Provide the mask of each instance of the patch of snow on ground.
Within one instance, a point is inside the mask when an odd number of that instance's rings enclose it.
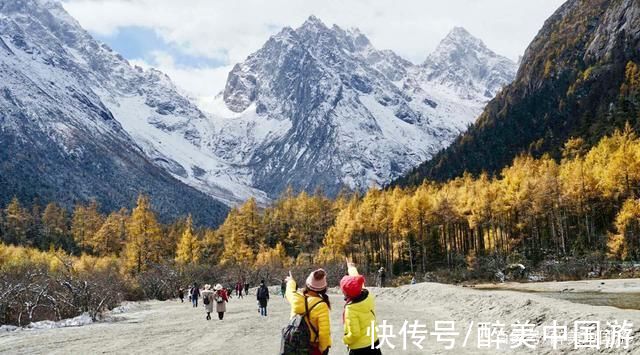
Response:
[[[76,317],[59,321],[54,321],[46,320],[37,322],[33,322],[26,326],[27,329],[35,329],[33,330],[42,329],[48,329],[68,327],[74,327],[86,325],[93,323],[92,319],[88,313],[84,313]]]

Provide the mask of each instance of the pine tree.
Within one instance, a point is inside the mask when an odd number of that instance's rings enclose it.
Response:
[[[69,251],[73,250],[73,239],[70,235],[68,224],[68,220],[67,211],[56,203],[52,202],[52,203],[47,204],[42,215],[42,219],[44,243],[48,247],[61,247]]]
[[[179,264],[184,265],[197,263],[200,259],[202,250],[200,242],[194,233],[192,226],[192,218],[190,214],[187,219],[184,231],[177,246],[175,260]]]
[[[624,203],[615,220],[615,225],[618,232],[618,236],[613,236],[613,242],[610,238],[609,246],[612,254],[619,258],[623,259],[638,260],[640,257],[640,201],[635,199],[627,199]]]
[[[204,236],[202,246],[202,260],[212,264],[216,264],[220,262],[221,256],[224,250],[224,235],[220,230],[206,229],[204,232]]]
[[[224,250],[220,259],[220,264],[225,265],[234,265],[246,268],[253,267],[255,259],[255,254],[251,248],[244,241],[242,236],[233,231],[224,241]]]
[[[127,241],[125,247],[125,266],[128,271],[133,272],[140,272],[145,270],[152,264],[161,262],[162,258],[162,234],[160,226],[153,211],[151,209],[149,198],[141,194],[138,198],[136,207],[134,208],[126,226],[127,228]]]
[[[187,217],[180,217],[170,224],[166,226],[163,230],[164,235],[163,244],[163,258],[175,258],[176,248],[181,239],[187,225]]]
[[[119,255],[126,240],[127,211],[124,208],[119,211],[110,213],[107,218],[91,240],[91,248],[95,254],[100,256],[113,255]]]
[[[282,243],[278,243],[275,248],[268,248],[263,245],[256,256],[255,266],[259,268],[262,267],[268,267],[274,269],[279,269],[288,266],[292,263],[291,259],[287,257],[284,247]]]
[[[17,197],[14,197],[5,209],[4,230],[3,241],[8,244],[23,245],[27,245],[27,234],[30,224],[31,224],[29,212],[21,205]]]
[[[74,210],[71,227],[71,232],[76,243],[81,250],[91,252],[94,244],[93,239],[104,221],[104,216],[99,211],[97,201],[93,200],[87,205],[77,204]]]
[[[255,252],[258,250],[260,243],[260,239],[262,235],[260,226],[261,218],[255,198],[251,197],[239,208],[237,218],[237,223],[235,231],[245,244],[252,248]]]
[[[37,247],[43,249],[47,247],[46,241],[43,235],[42,212],[42,207],[40,206],[39,199],[36,198],[33,202],[31,208],[28,228],[27,233],[27,237],[29,244]]]

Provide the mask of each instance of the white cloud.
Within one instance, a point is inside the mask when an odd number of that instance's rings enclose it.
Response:
[[[374,45],[381,49],[392,49],[402,56],[415,62],[421,62],[454,25],[463,26],[497,52],[515,59],[521,54],[544,22],[565,0],[531,0],[525,1],[503,0],[348,0],[326,0],[322,1],[300,0],[184,0],[65,0],[64,6],[87,30],[104,35],[112,34],[120,28],[127,26],[140,26],[152,28],[166,41],[176,45],[187,54],[207,57],[225,63],[225,67],[241,61],[258,48],[272,35],[285,26],[298,27],[310,14],[314,14],[330,25],[335,23],[344,28],[357,27],[370,38]],[[226,79],[226,75],[220,75],[213,68],[203,69],[178,68],[167,63],[162,69],[178,82],[204,93],[210,80]],[[202,82],[195,83],[201,74]]]
[[[196,67],[198,68],[180,66],[176,64],[173,58],[169,53],[159,51],[155,51],[149,54],[153,61],[146,61],[142,59],[131,59],[130,63],[146,69],[152,67],[162,71],[170,77],[181,89],[185,90],[187,94],[200,100],[209,100],[224,89],[224,85],[228,74],[233,66],[205,67]]]

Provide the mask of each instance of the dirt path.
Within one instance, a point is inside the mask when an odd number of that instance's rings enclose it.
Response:
[[[195,309],[175,301],[141,303],[128,312],[119,315],[119,322],[99,323],[81,327],[40,330],[26,330],[0,334],[0,353],[25,354],[52,353],[57,354],[132,353],[247,354],[276,354],[279,348],[280,330],[287,322],[289,314],[288,304],[278,296],[274,296],[269,306],[270,313],[268,319],[259,319],[254,296],[242,300],[232,299],[224,321],[205,321],[203,308]],[[607,320],[632,321],[637,341],[632,342],[629,353],[640,353],[640,311],[625,311],[610,307],[598,307],[578,304],[532,295],[506,291],[492,292],[439,284],[426,283],[392,289],[371,290],[378,294],[378,319],[393,325],[395,338],[390,339],[396,348],[383,347],[383,354],[463,354],[468,353],[495,354],[497,349],[477,349],[477,328],[472,328],[466,347],[462,345],[469,322],[502,322],[508,326],[517,321],[530,321],[536,324],[540,342],[542,327],[555,320],[559,323],[568,322],[571,326],[575,320],[598,320],[604,324]],[[406,319],[410,324],[416,320],[427,325],[427,331],[434,331],[434,321],[455,321],[455,331],[459,332],[453,352],[444,349],[445,344],[436,342],[435,336],[428,334],[421,350],[412,344],[412,339],[408,335],[407,350],[402,350],[402,337],[400,329]],[[346,349],[341,342],[342,329],[341,318],[343,302],[338,295],[332,297],[332,332],[334,345],[331,354],[346,354]],[[501,350],[502,353],[556,354],[551,345],[539,343],[536,349]],[[566,352],[572,351],[574,343],[568,342],[559,347]],[[576,353],[585,354],[598,352],[582,350]],[[601,352],[621,353],[621,349]],[[501,349],[509,347],[502,344]]]

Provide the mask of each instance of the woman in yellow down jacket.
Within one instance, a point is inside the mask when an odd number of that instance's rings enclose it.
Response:
[[[381,350],[378,348],[379,344],[376,331],[375,296],[364,288],[365,278],[359,274],[354,264],[347,260],[348,275],[344,276],[340,283],[340,287],[345,297],[346,302],[343,316],[344,324],[344,334],[343,341],[349,349],[349,355],[373,354],[377,355],[381,354]]]
[[[328,295],[326,294],[327,286],[326,272],[321,268],[312,272],[306,280],[305,287],[302,292],[297,292],[297,285],[290,273],[287,279],[286,293],[285,294],[286,298],[291,305],[291,318],[297,314],[305,314],[305,298],[310,311],[307,321],[310,327],[310,341],[312,345],[311,355],[317,355],[328,354],[331,345],[330,322],[330,303]]]

